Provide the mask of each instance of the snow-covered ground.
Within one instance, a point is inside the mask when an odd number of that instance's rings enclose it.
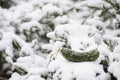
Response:
[[[0,7],[0,55],[1,53],[0,60],[5,57],[5,61],[2,63],[3,69],[7,69],[6,75],[11,75],[8,80],[111,80],[115,79],[116,80],[120,80],[120,31],[119,27],[120,23],[120,10],[117,9],[120,7],[119,0],[112,1],[112,0],[56,0],[11,0],[13,5],[8,9]],[[93,61],[77,62],[73,62],[69,61],[65,58],[63,56],[60,51],[55,58],[55,60],[51,60],[51,55],[55,54],[59,48],[64,47],[72,50],[76,52],[89,52],[90,50],[97,49],[100,53],[98,58]],[[114,6],[114,3],[118,5],[118,8]],[[109,1],[113,2],[113,5],[110,4]]]

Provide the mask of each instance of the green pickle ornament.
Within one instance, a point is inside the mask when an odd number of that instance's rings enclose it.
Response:
[[[90,51],[86,52],[77,52],[67,48],[61,48],[61,50],[60,50],[64,58],[68,60],[68,61],[75,62],[89,62],[94,61],[98,58],[100,53],[99,52],[97,49],[94,49]]]

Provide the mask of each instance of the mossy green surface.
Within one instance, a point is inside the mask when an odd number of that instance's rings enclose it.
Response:
[[[70,49],[64,48],[62,48],[61,52],[64,58],[68,60],[68,61],[75,62],[86,62],[95,61],[99,56],[99,51],[96,49],[92,50],[88,52],[77,52]]]

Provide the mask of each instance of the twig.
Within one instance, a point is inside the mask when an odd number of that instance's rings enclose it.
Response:
[[[52,60],[56,58],[59,52],[60,52],[62,48],[59,48],[56,53],[55,53],[50,56],[50,60]]]
[[[52,60],[54,60],[57,56],[59,52],[60,52],[62,48],[59,48],[56,53],[52,54],[50,57],[50,59],[47,65],[46,66],[47,68],[48,66]]]

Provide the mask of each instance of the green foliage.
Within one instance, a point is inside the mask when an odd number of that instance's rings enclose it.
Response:
[[[88,8],[94,11],[99,13],[99,15],[98,15],[102,22],[107,22],[108,20],[109,24],[110,25],[105,26],[109,29],[113,29],[111,30],[115,29],[119,29],[120,27],[120,21],[118,17],[119,15],[120,17],[120,11],[119,7],[120,9],[120,4],[115,0],[101,0],[105,3],[103,5],[101,2],[101,5],[95,6],[90,5],[90,7],[88,4]],[[93,15],[95,15],[94,13]]]
[[[6,62],[5,60],[4,53],[5,55],[5,51],[3,50],[1,51],[0,52],[0,69],[2,69],[2,65]]]
[[[24,75],[27,74],[27,71],[26,71],[20,67],[16,66],[15,67],[15,68],[13,72],[16,72],[20,74],[20,75]]]
[[[5,50],[1,50],[0,53],[0,77],[3,76],[1,77],[9,78],[11,74],[6,73],[9,71],[10,71],[10,65],[4,68],[4,65],[7,64],[6,59],[6,55],[5,57],[6,53],[5,55]]]
[[[108,39],[104,39],[103,42],[108,46],[110,51],[113,51],[114,49],[118,44],[118,42],[114,40]]]
[[[19,43],[15,40],[12,41],[12,42],[14,49],[19,50],[21,49],[21,47]]]

